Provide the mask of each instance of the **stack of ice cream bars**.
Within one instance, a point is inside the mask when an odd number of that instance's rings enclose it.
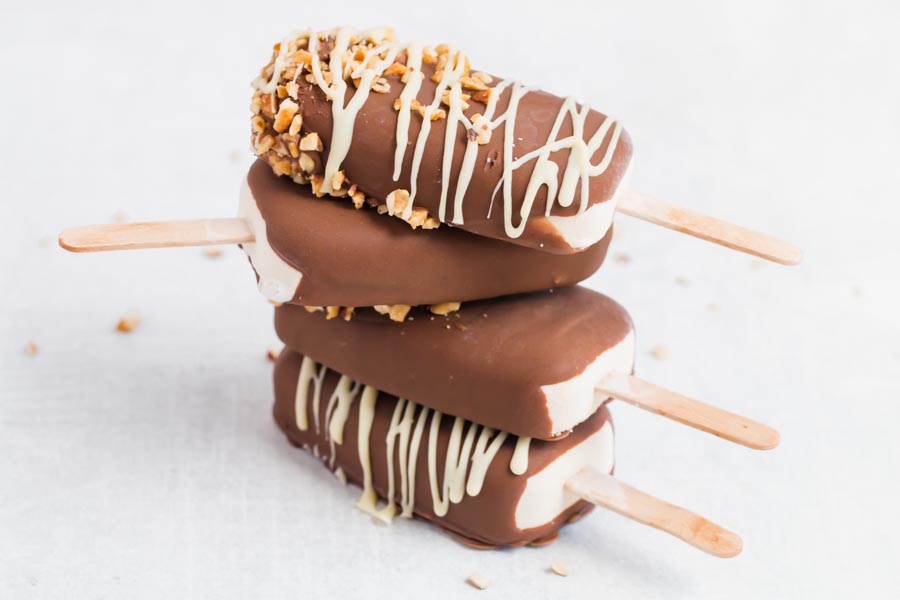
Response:
[[[384,521],[416,515],[432,521],[469,545],[484,547],[546,543],[597,503],[667,531],[714,554],[729,556],[740,552],[740,538],[705,519],[639,492],[612,477],[614,440],[607,403],[613,396],[755,449],[775,447],[779,434],[766,426],[667,391],[633,376],[635,333],[627,311],[608,297],[577,285],[601,267],[611,240],[614,212],[652,212],[659,205],[625,188],[633,143],[618,121],[573,101],[472,70],[465,53],[448,47],[398,43],[390,30],[294,32],[280,42],[253,85],[252,144],[258,157],[242,186],[239,220],[205,221],[189,243],[241,242],[257,275],[260,290],[275,306],[276,332],[286,347],[275,362],[275,420],[290,442],[315,454],[339,479],[362,487],[357,507]],[[789,263],[800,257],[764,236],[730,243],[727,236],[743,229],[709,219],[705,232],[691,232],[733,247],[756,242],[772,250],[770,258]],[[670,228],[691,227],[668,212]],[[162,227],[154,245],[174,235]]]

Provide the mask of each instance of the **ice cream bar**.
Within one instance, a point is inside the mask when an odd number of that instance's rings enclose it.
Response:
[[[513,435],[448,415],[364,385],[316,363],[310,358],[285,350],[275,366],[275,420],[291,442],[317,456],[340,479],[362,486],[363,490],[358,507],[384,521],[416,515],[436,523],[466,543],[480,547],[545,543],[555,538],[560,527],[591,510],[592,505],[564,489],[565,482],[587,466],[606,474],[613,469],[613,430],[608,412],[603,407],[561,441],[521,444]]]
[[[611,225],[617,194],[628,171],[632,153],[631,141],[618,121],[574,101],[471,70],[466,54],[443,45],[433,48],[397,42],[390,30],[354,31],[346,28],[323,32],[297,32],[278,44],[256,82],[252,106],[253,144],[258,155],[271,164],[274,171],[300,182],[310,181],[318,195],[354,196],[357,192],[376,199],[385,211],[417,227],[446,223],[477,234],[555,253],[579,252],[603,239]]]
[[[242,188],[240,212],[254,229],[256,242],[242,244],[258,276],[259,288],[270,300],[320,306],[426,305],[486,298],[574,284],[590,276],[599,268],[605,257],[612,233],[579,254],[555,255],[446,227],[431,231],[413,230],[400,220],[381,217],[372,207],[355,208],[348,202],[316,198],[309,188],[275,176],[263,161],[257,161],[250,169]]]
[[[463,304],[459,311],[445,317],[414,309],[403,323],[395,323],[371,309],[357,310],[351,321],[329,319],[321,312],[310,312],[299,306],[285,305],[275,310],[276,333],[289,348],[380,390],[445,413],[451,414],[520,436],[547,439],[559,438],[590,417],[607,398],[594,388],[610,372],[632,373],[635,341],[632,323],[626,311],[611,299],[587,288],[572,287]]]

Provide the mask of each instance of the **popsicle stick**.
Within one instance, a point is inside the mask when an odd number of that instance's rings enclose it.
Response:
[[[685,509],[656,498],[619,481],[614,477],[587,467],[569,479],[565,484],[565,489],[588,501],[613,511],[635,521],[655,528],[670,534],[699,549],[720,558],[730,558],[738,555],[742,549],[742,541],[739,536],[700,516]]]
[[[648,411],[727,440],[757,450],[769,450],[777,447],[780,439],[779,433],[771,427],[674,392],[628,374],[613,372],[605,377],[596,388],[600,392]]]
[[[211,219],[98,225],[76,227],[64,230],[59,236],[59,245],[65,249],[74,252],[83,252],[171,247],[200,246],[231,244],[255,241],[254,234],[244,218],[221,218]]]
[[[802,251],[795,246],[771,236],[673,205],[648,195],[629,189],[623,189],[618,200],[617,211],[655,224],[739,251],[785,265],[796,265],[802,261]]]

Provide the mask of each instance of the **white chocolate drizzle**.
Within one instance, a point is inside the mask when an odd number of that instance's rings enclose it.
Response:
[[[545,216],[550,217],[554,204],[565,207],[573,205],[576,191],[580,193],[579,215],[590,206],[589,179],[603,174],[611,164],[622,133],[622,125],[608,116],[592,134],[584,130],[589,108],[570,97],[563,101],[549,136],[540,147],[518,158],[514,154],[518,108],[523,97],[534,90],[508,79],[491,88],[483,115],[471,120],[463,111],[463,80],[468,74],[468,60],[464,52],[448,49],[448,59],[430,101],[422,102],[421,126],[413,148],[409,197],[400,214],[406,220],[412,214],[424,151],[432,126],[432,117],[446,98],[449,107],[443,143],[440,201],[437,218],[444,223],[448,220],[447,207],[454,149],[460,135],[474,129],[492,131],[504,124],[502,175],[493,193],[486,217],[490,218],[495,196],[501,191],[505,235],[510,238],[519,238],[525,229],[539,191],[546,187],[547,197]],[[420,92],[425,75],[422,71],[423,54],[432,51],[415,42],[405,44],[396,42],[390,29],[354,30],[347,27],[315,32],[293,32],[281,42],[270,80],[258,79],[254,84],[258,90],[271,95],[273,114],[275,110],[275,90],[286,68],[296,66],[295,82],[301,70],[288,50],[292,43],[307,39],[311,60],[310,68],[315,84],[331,102],[333,121],[329,152],[319,193],[339,194],[339,186],[332,186],[333,177],[339,172],[352,144],[353,130],[357,116],[373,87],[400,54],[406,52],[406,72],[403,76],[395,138],[393,181],[399,180],[409,144],[410,109]],[[479,142],[467,139],[463,160],[456,178],[451,224],[464,225],[464,200],[475,168]],[[534,166],[523,197],[513,199],[512,180],[515,171],[532,162]],[[318,51],[323,40],[334,41],[327,61],[332,81],[326,81]],[[363,40],[371,45],[354,69],[350,43]],[[569,155],[560,180],[559,168],[550,155],[568,149]],[[508,107],[502,114],[495,116],[498,99],[507,89],[510,95]],[[573,135],[558,137],[567,119],[572,123]],[[347,79],[353,79],[357,87],[347,102]],[[596,164],[591,161],[605,143],[606,147]],[[389,214],[395,214],[394,203],[385,199]],[[606,202],[616,202],[616,196],[613,192]]]
[[[513,474],[520,475],[526,472],[528,467],[528,457],[531,438],[529,437],[519,437],[516,444],[510,464],[510,469]]]
[[[415,488],[420,453],[427,423],[427,468],[434,513],[439,517],[447,514],[451,503],[460,503],[466,495],[473,497],[480,494],[488,471],[497,453],[509,436],[508,432],[499,431],[458,418],[454,419],[447,445],[443,472],[439,482],[438,454],[440,431],[444,414],[405,399],[397,399],[385,440],[385,449],[387,469],[387,497],[383,506],[379,507],[379,499],[374,487],[371,456],[371,436],[379,391],[369,386],[365,386],[342,375],[326,405],[324,415],[320,414],[322,387],[328,369],[303,356],[299,372],[295,396],[296,424],[301,431],[309,430],[310,413],[314,422],[314,430],[322,435],[328,444],[328,454],[316,444],[304,447],[330,466],[339,480],[347,481],[343,469],[335,466],[335,444],[343,444],[345,425],[353,402],[359,400],[357,451],[362,471],[362,492],[356,506],[376,518],[389,524],[398,513],[403,517],[412,518],[415,504]],[[516,476],[525,473],[530,438],[518,438],[509,468]],[[394,502],[399,489],[399,505]]]

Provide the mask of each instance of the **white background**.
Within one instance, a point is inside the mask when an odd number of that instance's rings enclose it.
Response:
[[[474,571],[492,580],[492,597],[714,598],[895,597],[900,589],[900,441],[900,312],[897,225],[900,218],[900,11],[896,2],[755,2],[485,3],[268,2],[244,5],[151,2],[4,2],[0,11],[0,173],[4,250],[0,256],[0,598],[276,598],[458,596],[478,593],[463,582]],[[109,221],[119,210],[134,220],[230,215],[247,165],[249,81],[268,58],[270,46],[291,28],[392,24],[400,36],[466,47],[476,67],[580,97],[624,120],[637,146],[634,185],[688,206],[783,236],[806,249],[803,266],[784,269],[620,217],[612,254],[630,256],[630,262],[611,259],[590,282],[630,308],[639,331],[638,371],[649,379],[771,423],[782,431],[783,445],[771,453],[755,453],[617,404],[618,474],[625,481],[702,513],[744,535],[745,552],[731,561],[713,559],[667,536],[599,510],[548,548],[475,552],[420,521],[378,527],[352,507],[358,490],[339,486],[313,459],[286,444],[270,419],[271,308],[255,292],[251,271],[236,247],[211,260],[195,249],[75,256],[54,246],[62,226]],[[133,309],[144,319],[130,336],[113,331],[120,314]],[[573,573],[565,580],[545,572],[551,561],[565,562]],[[649,353],[658,344],[669,351],[662,360]],[[31,339],[40,351],[32,358],[23,351]]]

